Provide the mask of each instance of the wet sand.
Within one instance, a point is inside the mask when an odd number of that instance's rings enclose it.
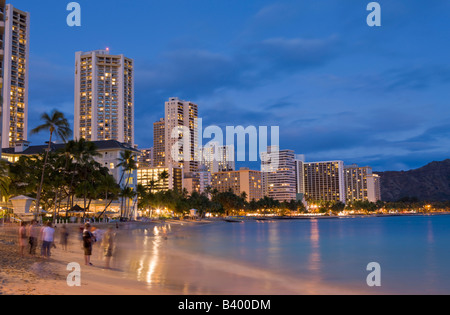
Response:
[[[62,250],[57,236],[56,240],[57,249],[52,249],[52,258],[48,260],[27,255],[24,259],[20,257],[17,245],[0,238],[0,295],[238,295],[263,295],[338,294],[365,294],[349,288],[335,287],[313,281],[297,281],[264,269],[260,269],[232,260],[227,261],[205,256],[200,257],[183,249],[171,246],[170,239],[181,236],[189,229],[205,223],[172,221],[168,222],[148,223],[148,230],[161,229],[169,223],[170,228],[167,234],[160,233],[157,237],[149,237],[151,243],[144,246],[136,242],[122,247],[122,253],[117,262],[113,260],[111,265],[112,269],[106,269],[100,245],[96,245],[91,260],[94,266],[85,266],[83,253],[77,233],[77,227],[73,227],[70,245],[67,251]],[[66,280],[70,272],[66,269],[69,263],[78,263],[81,267],[81,287],[69,287]],[[157,249],[158,255],[154,254]]]
[[[56,248],[52,248],[52,257],[48,260],[43,258],[38,255],[34,256],[29,255],[26,247],[24,258],[20,254],[20,250],[15,235],[6,237],[0,233],[0,295],[153,295],[176,294],[181,293],[168,290],[150,288],[147,284],[132,278],[128,278],[121,268],[117,268],[117,264],[112,261],[110,269],[105,268],[105,263],[102,253],[102,249],[99,244],[95,244],[91,261],[94,266],[85,266],[82,246],[78,236],[78,226],[72,226],[70,230],[71,236],[67,251],[63,250],[59,242],[58,232],[55,233],[55,242]],[[66,280],[72,270],[67,271],[67,266],[71,263],[78,263],[81,268],[81,287],[69,287]],[[181,228],[199,224],[195,222],[188,222],[170,221],[171,225]],[[156,222],[146,224],[150,228],[167,224],[166,222]],[[121,229],[131,229],[125,224],[121,224]],[[106,229],[106,226],[99,226],[100,229]],[[40,253],[40,247],[36,251]]]

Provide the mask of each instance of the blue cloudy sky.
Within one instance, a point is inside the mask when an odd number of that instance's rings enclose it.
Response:
[[[196,102],[205,125],[280,126],[282,148],[295,150],[299,154],[305,154],[308,161],[340,159],[349,164],[371,165],[376,170],[404,170],[418,167],[434,160],[450,158],[450,65],[448,61],[450,46],[450,2],[446,0],[421,1],[415,0],[394,0],[378,1],[382,8],[382,27],[370,28],[366,23],[368,0],[323,0],[319,1],[287,0],[274,1],[262,0],[79,0],[82,10],[82,27],[70,28],[66,23],[68,0],[14,0],[13,5],[31,13],[31,44],[29,118],[30,129],[37,125],[41,112],[59,108],[73,121],[74,57],[75,51],[87,51],[109,47],[113,53],[124,54],[136,61],[136,141],[141,148],[152,146],[152,124],[163,116],[164,101],[173,96]],[[35,144],[46,140],[42,135],[29,138]]]

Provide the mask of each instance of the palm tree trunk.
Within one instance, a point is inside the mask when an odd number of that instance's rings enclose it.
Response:
[[[58,195],[59,196],[58,199],[58,215],[59,215],[61,211],[61,206],[62,198],[61,194],[62,195],[61,189],[60,188]]]
[[[103,213],[106,212],[106,211],[108,207],[108,190],[106,190],[105,195],[105,208],[101,215],[100,214],[99,219]]]
[[[123,203],[126,203],[126,199],[123,198],[125,197],[122,197],[121,202],[121,217],[126,217],[126,209],[124,209],[124,206],[127,206]],[[125,191],[127,189],[128,183],[128,178],[125,183],[125,185],[123,189]],[[121,182],[123,180],[124,176],[124,175],[126,171],[125,170],[122,174]]]
[[[57,209],[58,190],[56,191],[55,192],[55,201],[54,199],[55,207],[53,217],[53,222],[55,222],[56,221]]]
[[[110,206],[112,204],[113,200],[111,199],[107,205],[105,207],[104,211],[103,211],[99,214],[98,219],[100,219]]]
[[[45,157],[42,173],[40,185],[38,189],[36,201],[36,209],[35,218],[36,222],[39,214],[40,207],[40,203],[41,193],[44,181],[45,171],[46,165],[48,160],[48,156],[51,149],[51,143],[52,139],[53,131],[50,131],[50,137],[47,151]]]
[[[99,214],[97,218],[100,219],[102,216],[106,211],[109,206],[112,202],[112,199],[111,201],[108,205],[108,191],[106,191],[105,207],[105,209]]]
[[[136,198],[134,202],[132,207],[133,211],[134,214],[134,209],[136,209],[137,205],[139,199],[137,195],[135,198]]]
[[[72,174],[71,182],[69,188],[68,203],[68,207],[69,209],[73,208],[74,204],[73,200],[74,200],[73,184],[74,182],[75,177],[78,167],[79,164],[78,161],[76,163],[73,171]]]
[[[123,218],[124,217],[123,208],[123,197],[119,197],[121,198],[120,203],[121,201],[120,208],[120,218]],[[119,187],[121,187],[122,182],[126,171],[124,171],[126,170],[122,171],[121,177],[119,181]]]
[[[84,212],[83,219],[87,218],[86,217],[86,194],[85,192],[84,199]]]

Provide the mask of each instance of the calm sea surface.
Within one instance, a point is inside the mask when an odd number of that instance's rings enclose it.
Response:
[[[150,290],[162,289],[175,294],[348,294],[356,293],[368,294],[450,294],[450,216],[410,216],[412,217],[356,218],[229,223],[223,222],[179,229],[175,226],[145,230],[133,231],[121,237],[117,261],[127,277],[131,277],[146,283]],[[381,266],[382,288],[369,288],[365,280],[370,272],[365,269],[370,262],[378,262]]]

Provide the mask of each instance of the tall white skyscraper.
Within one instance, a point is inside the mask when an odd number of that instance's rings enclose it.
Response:
[[[108,49],[88,52],[76,52],[75,92],[75,104],[74,133],[75,139],[83,138],[90,141],[107,140],[113,140],[134,145],[135,138],[134,129],[134,63],[132,59],[127,58],[123,55],[112,55]]]
[[[178,167],[183,169],[183,173],[195,172],[198,170],[200,158],[199,155],[198,121],[198,106],[192,102],[180,100],[179,98],[171,98],[165,104],[165,151],[166,167]]]
[[[4,58],[4,49],[5,27],[5,0],[0,0],[0,99],[3,104],[3,82],[4,80],[3,76],[4,68],[3,70]],[[2,127],[2,115],[3,109],[1,105],[0,108],[0,150],[2,147],[2,136],[3,132]],[[1,157],[1,149],[0,151],[0,159]]]
[[[295,155],[295,164],[296,180],[297,184],[296,185],[297,199],[300,200],[304,200],[305,194],[304,171],[305,155]]]
[[[297,199],[297,180],[296,171],[295,152],[291,150],[279,150],[279,147],[275,146],[269,146],[266,152],[261,153],[262,167],[262,178],[264,195],[279,201],[281,202],[295,200]]]
[[[217,142],[211,142],[201,149],[201,163],[205,168],[208,171],[212,173],[220,172],[233,171],[235,170],[235,153],[234,146],[230,145],[221,145]]]
[[[381,193],[381,179],[379,175],[375,174],[372,173],[372,174],[368,176],[367,180],[368,186],[368,201],[376,203],[378,201],[382,200]]]
[[[2,73],[3,71],[2,88],[3,103],[2,110],[2,148],[14,147],[16,142],[27,140],[28,126],[28,100],[29,58],[30,15],[26,12],[16,9],[10,4],[5,5],[1,4],[0,8],[3,7],[0,19],[0,33],[3,46]]]

